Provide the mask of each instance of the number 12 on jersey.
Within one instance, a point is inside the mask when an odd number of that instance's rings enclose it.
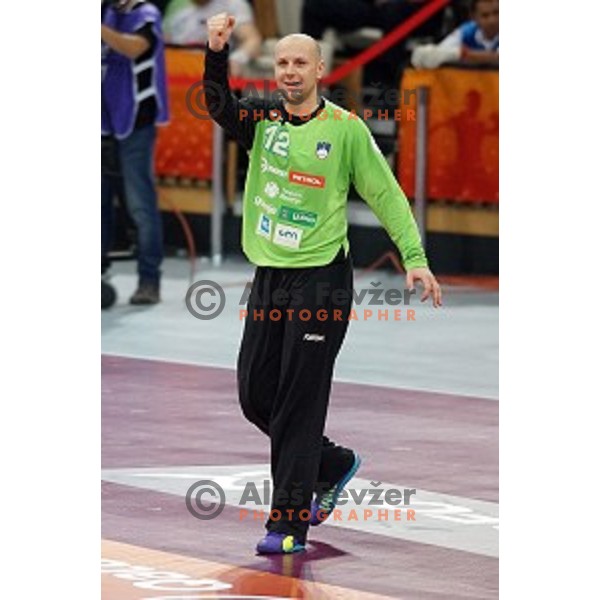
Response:
[[[288,157],[289,153],[290,138],[289,133],[278,124],[274,124],[268,126],[265,130],[264,141],[263,145],[264,149],[277,155],[283,157]]]

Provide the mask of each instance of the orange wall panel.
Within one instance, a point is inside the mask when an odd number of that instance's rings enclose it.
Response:
[[[449,199],[466,202],[498,203],[499,173],[499,80],[497,71],[466,70],[446,68],[435,70],[406,70],[400,89],[404,92],[423,86],[429,87],[428,134],[428,170],[427,193],[429,199]],[[398,176],[404,190],[410,196],[414,196],[415,182],[415,155],[416,121],[403,121],[399,130],[399,149]],[[416,102],[414,94],[411,98],[411,109]]]
[[[158,135],[155,159],[156,175],[167,177],[181,177],[206,181],[212,179],[212,154],[213,124],[206,110],[202,110],[203,98],[198,96],[200,84],[204,69],[204,53],[200,51],[167,48],[166,53],[167,81],[170,106],[170,122],[166,125],[158,128]]]

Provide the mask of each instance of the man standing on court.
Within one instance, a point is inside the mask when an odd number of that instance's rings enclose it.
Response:
[[[422,299],[432,297],[434,306],[441,306],[441,291],[429,268],[409,205],[364,122],[318,95],[317,85],[325,70],[318,43],[307,35],[293,34],[279,41],[275,50],[275,78],[284,100],[236,99],[230,92],[227,75],[228,43],[236,20],[225,12],[208,20],[209,37],[204,76],[207,103],[211,116],[249,152],[249,163],[244,196],[242,244],[245,253],[256,269],[238,361],[239,398],[244,415],[270,438],[273,496],[266,536],[258,542],[258,553],[290,553],[304,550],[309,524],[317,525],[330,515],[340,492],[359,467],[360,459],[354,451],[337,445],[323,435],[335,360],[346,333],[352,298],[352,267],[347,236],[346,204],[349,186],[352,182],[383,224],[402,254],[409,288],[418,280],[425,288]]]

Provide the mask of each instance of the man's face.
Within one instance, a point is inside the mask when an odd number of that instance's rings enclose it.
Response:
[[[477,3],[473,17],[484,34],[487,39],[493,39],[499,32],[499,0],[485,0]]]
[[[281,39],[275,47],[275,78],[278,88],[284,91],[287,98],[300,103],[310,96],[316,88],[317,82],[322,76],[324,71],[324,64],[314,44],[310,39],[295,37]]]

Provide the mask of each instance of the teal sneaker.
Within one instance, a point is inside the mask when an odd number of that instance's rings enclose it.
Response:
[[[327,519],[333,511],[335,507],[340,494],[346,485],[355,475],[361,464],[361,457],[354,451],[354,461],[351,467],[338,483],[333,487],[320,496],[318,496],[311,502],[311,514],[310,525],[315,526],[319,525]]]

